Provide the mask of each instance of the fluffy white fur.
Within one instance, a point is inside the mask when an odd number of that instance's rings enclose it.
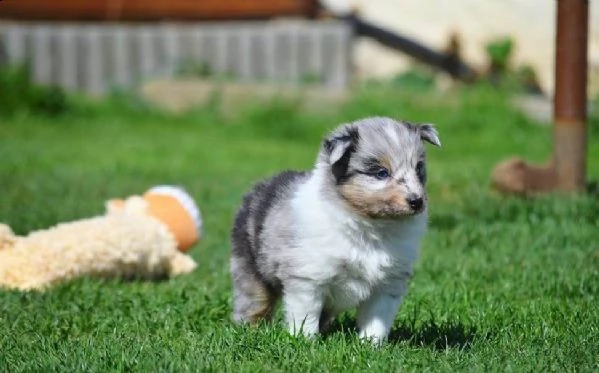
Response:
[[[364,219],[348,209],[340,200],[333,198],[323,198],[319,192],[326,169],[317,167],[309,181],[299,187],[292,201],[293,212],[302,228],[298,242],[299,249],[294,251],[298,255],[288,259],[296,264],[296,272],[303,275],[292,283],[287,283],[283,297],[288,326],[292,333],[300,332],[309,336],[318,332],[320,312],[324,308],[331,310],[331,317],[347,309],[358,307],[357,321],[361,337],[370,339],[374,342],[381,342],[387,337],[394,318],[406,292],[413,264],[417,257],[421,237],[426,232],[427,220],[426,212],[399,220],[376,221]]]

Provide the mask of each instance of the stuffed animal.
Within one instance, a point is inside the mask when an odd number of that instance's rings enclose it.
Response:
[[[40,290],[60,282],[84,276],[92,276],[104,278],[139,279],[158,279],[191,272],[196,268],[196,262],[185,253],[202,237],[202,222],[200,212],[192,198],[181,188],[170,186],[157,186],[149,190],[142,196],[132,196],[124,200],[111,200],[106,202],[106,215],[60,224],[51,228],[34,232],[24,237],[15,236],[9,226],[0,223],[0,288],[27,290]]]

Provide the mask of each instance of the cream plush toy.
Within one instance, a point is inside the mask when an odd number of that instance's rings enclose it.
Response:
[[[93,276],[105,278],[140,279],[155,279],[187,273],[195,270],[196,264],[186,253],[202,236],[202,222],[200,212],[193,200],[183,189],[171,186],[159,186],[151,189],[142,196],[133,196],[123,200],[113,200],[106,202],[106,215],[56,225],[50,229],[33,232],[23,237],[15,236],[7,225],[0,224],[0,288],[27,290],[39,290],[60,282],[84,276]]]

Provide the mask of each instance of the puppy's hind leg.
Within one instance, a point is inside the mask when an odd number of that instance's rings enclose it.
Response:
[[[248,323],[253,324],[263,320],[268,320],[271,318],[274,306],[276,300],[276,296],[266,283],[261,279],[252,266],[247,263],[245,259],[234,255],[231,259],[231,269],[233,281],[233,321],[240,323]]]

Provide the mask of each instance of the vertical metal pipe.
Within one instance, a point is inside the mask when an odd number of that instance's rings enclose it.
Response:
[[[554,114],[554,158],[559,190],[568,192],[581,191],[586,187],[586,171],[587,137],[586,123],[587,107],[587,65],[588,13],[588,0],[557,0],[557,23],[555,81]]]

